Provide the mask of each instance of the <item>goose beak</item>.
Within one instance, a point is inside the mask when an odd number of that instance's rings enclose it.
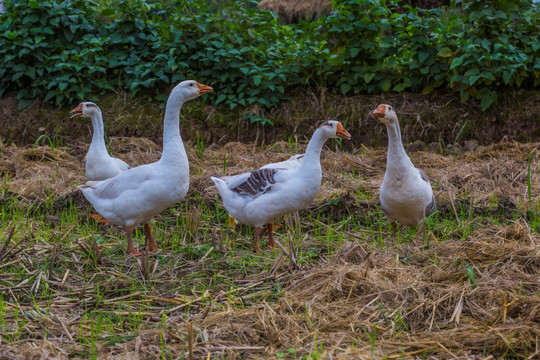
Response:
[[[196,82],[200,92],[200,94],[208,93],[213,92],[213,88],[209,86],[201,84],[197,82]]]
[[[347,140],[351,140],[351,136],[349,132],[345,130],[341,123],[338,123],[337,126],[336,135],[341,138],[343,138]]]
[[[77,107],[70,111],[70,114],[73,114],[69,117],[72,118],[79,116],[82,116],[82,111],[83,103],[80,103]]]
[[[383,105],[379,105],[378,108],[370,112],[370,115],[376,118],[380,118],[378,119],[384,118],[385,114],[385,106]]]

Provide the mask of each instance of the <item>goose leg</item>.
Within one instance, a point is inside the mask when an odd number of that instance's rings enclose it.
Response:
[[[132,239],[133,227],[131,226],[126,226],[125,228],[126,232],[126,236],[128,240],[128,245],[127,252],[132,255],[135,256],[139,256],[142,254],[139,252],[135,251],[135,250]]]
[[[157,251],[159,248],[157,243],[152,235],[151,229],[151,225],[149,223],[145,223],[144,226],[146,236],[147,244],[147,249],[151,251]]]
[[[392,233],[395,238],[397,238],[397,229],[398,231],[397,223],[398,222],[395,221],[391,222],[392,232]]]
[[[274,225],[273,223],[269,223],[271,224],[267,224],[267,227],[269,235],[268,246],[269,248],[273,249],[275,244],[274,241],[273,235]]]
[[[419,234],[422,234],[422,239],[425,240],[427,232],[427,227],[426,229],[425,222],[417,231],[416,236],[417,238]]]
[[[261,251],[259,246],[260,236],[263,230],[263,228],[261,227],[256,227],[254,233],[253,247],[254,252],[259,253],[261,253]]]

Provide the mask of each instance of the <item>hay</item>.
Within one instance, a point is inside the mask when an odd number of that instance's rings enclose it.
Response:
[[[4,291],[5,322],[13,325],[12,307],[18,306],[26,316],[25,344],[0,340],[0,359],[37,358],[66,359],[88,353],[88,348],[78,337],[91,338],[91,328],[81,320],[87,307],[124,315],[137,313],[144,325],[142,330],[128,333],[117,330],[125,338],[103,337],[95,350],[98,358],[117,359],[155,358],[161,356],[161,343],[173,358],[186,357],[190,323],[196,333],[192,341],[194,358],[268,359],[294,348],[296,358],[317,351],[322,358],[344,359],[401,358],[478,358],[510,356],[533,359],[539,354],[540,318],[540,235],[531,231],[520,212],[529,207],[527,189],[529,155],[532,199],[536,200],[540,193],[538,145],[506,142],[483,147],[458,155],[443,155],[419,151],[410,153],[413,162],[426,170],[435,185],[440,212],[452,214],[451,203],[471,212],[469,235],[444,234],[449,240],[427,249],[387,241],[384,250],[358,241],[359,236],[337,228],[345,240],[337,254],[327,255],[322,251],[318,262],[291,270],[279,265],[274,273],[250,274],[222,271],[217,275],[236,285],[234,290],[219,285],[207,294],[180,292],[212,277],[216,268],[227,267],[227,254],[215,260],[193,261],[187,254],[170,252],[165,243],[161,256],[174,258],[175,268],[162,268],[161,261],[151,260],[147,280],[156,285],[147,291],[131,293],[132,274],[137,273],[137,262],[123,259],[101,258],[93,277],[83,275],[86,261],[77,244],[57,246],[34,240],[31,228],[24,229],[22,250],[8,248],[7,259],[27,265],[19,271],[27,271],[30,282],[20,285],[12,273],[3,273],[0,291]],[[341,153],[329,142],[322,154],[323,182],[319,196],[309,211],[340,220],[352,213],[360,219],[377,212],[378,192],[386,161],[386,148],[362,148],[352,153]],[[0,170],[8,180],[3,202],[19,196],[45,202],[50,196],[74,198],[77,184],[84,181],[84,156],[87,144],[75,144],[67,148],[30,147],[0,146]],[[194,144],[186,143],[191,172],[190,192],[197,191],[208,206],[215,206],[216,191],[209,179],[210,175],[231,175],[284,159],[306,149],[306,141],[297,143],[279,142],[262,148],[238,143],[207,147],[202,154]],[[160,157],[160,146],[144,139],[112,138],[113,153],[134,165],[154,161]],[[51,292],[50,310],[38,314],[35,307],[48,308],[48,299],[34,302],[22,301],[39,286],[38,281]],[[52,265],[57,252],[72,269],[80,266],[79,273],[70,275],[66,282]],[[502,223],[474,216],[478,212],[498,212],[512,208],[508,217],[518,219]],[[121,238],[113,237],[99,246],[116,247],[123,251],[124,244]],[[313,247],[309,226],[303,226],[308,236],[301,245],[304,251]],[[53,228],[51,236],[62,238],[69,235],[70,230]],[[467,265],[475,272],[475,284],[466,275]],[[99,283],[100,295],[106,294],[98,305],[95,281]],[[195,236],[193,240],[205,245],[210,239]],[[161,324],[162,314],[167,314],[166,324]],[[169,220],[174,221],[177,216],[168,214]],[[41,336],[45,327],[48,339]]]
[[[258,5],[259,8],[269,10],[278,14],[285,19],[286,23],[296,23],[304,19],[311,20],[315,19],[323,14],[328,14],[331,9],[331,0],[261,0]]]
[[[268,353],[274,353],[280,349],[294,348],[299,353],[311,352],[314,339],[325,344],[325,358],[332,356],[341,359],[383,357],[392,358],[429,356],[433,358],[478,356],[483,353],[519,353],[534,352],[534,345],[540,334],[540,299],[536,295],[540,289],[540,238],[519,221],[508,226],[496,226],[483,232],[481,240],[451,241],[428,252],[417,251],[410,255],[415,261],[408,263],[395,262],[396,249],[389,249],[387,253],[366,252],[365,246],[354,244],[345,245],[332,261],[315,268],[296,274],[279,301],[272,304],[263,304],[243,310],[216,313],[200,324],[208,331],[210,341],[249,345],[263,345]],[[477,275],[475,288],[471,285],[459,266],[459,262],[474,264]],[[443,261],[437,266],[429,263],[435,254]],[[370,342],[369,333],[376,338],[372,348]]]

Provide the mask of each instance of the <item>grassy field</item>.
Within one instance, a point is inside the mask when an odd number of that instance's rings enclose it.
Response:
[[[427,222],[427,237],[415,239],[415,229],[402,229],[395,239],[378,205],[378,189],[384,172],[386,148],[361,148],[342,153],[340,142],[328,142],[322,156],[323,184],[318,198],[309,209],[281,220],[276,238],[282,246],[259,255],[251,252],[252,229],[241,226],[228,227],[227,216],[209,176],[232,174],[286,158],[305,149],[305,142],[289,141],[256,148],[239,142],[210,147],[202,141],[186,144],[191,168],[190,192],[184,201],[155,218],[152,227],[161,249],[156,255],[134,258],[125,254],[126,240],[121,228],[95,223],[89,216],[93,210],[75,187],[84,181],[85,144],[15,147],[0,144],[0,168],[3,177],[0,186],[0,359],[77,358],[122,359],[156,358],[171,359],[228,359],[283,358],[288,359],[455,358],[536,358],[540,352],[540,238],[538,144],[500,143],[459,154],[411,153],[412,162],[426,170],[435,188],[439,211]],[[112,152],[134,166],[157,160],[161,147],[143,138],[112,138]],[[140,227],[136,234],[141,249],[143,236]]]

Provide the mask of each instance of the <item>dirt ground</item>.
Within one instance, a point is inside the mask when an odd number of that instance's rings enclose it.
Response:
[[[464,147],[466,141],[474,140],[483,145],[506,141],[534,142],[540,140],[540,93],[536,91],[517,91],[499,94],[499,101],[485,112],[473,101],[461,104],[456,96],[443,91],[427,95],[407,93],[399,94],[340,96],[324,90],[318,92],[304,91],[291,95],[290,101],[283,102],[271,110],[255,108],[247,110],[228,110],[222,106],[214,107],[209,105],[211,98],[188,102],[182,109],[181,129],[184,140],[195,142],[198,136],[208,145],[212,144],[222,146],[230,142],[254,143],[260,145],[297,136],[301,141],[304,134],[311,134],[315,126],[323,120],[334,119],[341,121],[354,136],[345,146],[345,150],[351,151],[362,146],[386,146],[386,132],[383,126],[368,115],[380,103],[391,104],[397,111],[401,125],[403,138],[406,143],[417,143],[416,148],[428,150],[431,144]],[[17,101],[14,96],[3,96],[0,100],[0,136],[6,143],[21,146],[34,144],[38,138],[47,136],[61,146],[89,140],[90,122],[79,119],[69,119],[69,112],[77,103],[60,108],[37,101],[22,111],[17,110]],[[145,97],[133,98],[128,95],[119,93],[102,97],[97,103],[102,110],[107,132],[110,137],[144,137],[160,144],[161,140],[164,104],[159,104]],[[251,123],[246,119],[251,113],[272,119],[273,126],[262,126]],[[46,145],[47,139],[43,138],[39,144]]]
[[[317,353],[322,359],[423,358],[491,359],[502,357],[534,359],[540,356],[540,235],[530,227],[540,191],[538,143],[499,142],[488,146],[474,146],[470,149],[443,149],[446,154],[424,151],[409,151],[413,164],[426,170],[434,186],[440,216],[473,230],[464,238],[459,227],[443,241],[439,228],[430,233],[432,246],[427,249],[393,242],[387,228],[383,229],[386,245],[381,247],[364,242],[361,236],[346,229],[339,230],[345,239],[337,254],[321,258],[316,262],[290,269],[283,258],[274,273],[250,274],[235,280],[239,290],[233,300],[226,290],[211,295],[211,302],[203,296],[190,299],[192,319],[186,322],[182,312],[175,316],[169,315],[167,331],[159,328],[160,314],[174,304],[180,307],[187,301],[158,293],[150,300],[153,305],[146,316],[149,323],[156,324],[121,343],[99,345],[99,359],[141,359],[161,357],[160,343],[165,342],[171,358],[178,358],[187,354],[186,335],[195,330],[197,336],[189,337],[194,358],[277,358],[300,358],[300,354]],[[89,207],[75,188],[84,181],[84,154],[88,144],[77,142],[65,147],[0,145],[0,171],[4,177],[1,202],[17,198],[22,208],[53,200],[61,208],[68,198],[79,208]],[[335,143],[329,142],[322,154],[323,182],[319,197],[308,211],[338,221],[349,213],[362,221],[378,210],[378,189],[383,177],[386,160],[386,148],[359,146],[343,150]],[[263,148],[238,142],[207,146],[203,151],[193,142],[186,143],[191,170],[190,198],[197,192],[205,201],[214,202],[216,191],[208,177],[223,174],[223,160],[226,155],[226,174],[232,174],[284,159],[305,149],[305,141],[300,138],[298,143],[281,141]],[[66,359],[80,354],[84,346],[66,335],[88,330],[75,318],[78,306],[66,297],[66,289],[52,281],[50,285],[60,298],[49,318],[36,317],[26,325],[32,333],[47,329],[48,336],[15,343],[0,342],[0,359]],[[135,166],[159,159],[161,146],[145,138],[111,137],[111,147],[115,155]],[[181,273],[204,270],[204,262],[191,263],[183,258],[178,267]],[[25,256],[39,256],[53,245],[39,244],[24,249]],[[277,285],[283,290],[279,298],[266,300],[265,295]],[[464,266],[475,272],[475,285],[471,283]],[[85,290],[73,286],[71,295]],[[163,281],[177,273],[160,275]],[[0,232],[2,241],[8,233],[5,229]],[[7,302],[8,291],[0,286]]]

